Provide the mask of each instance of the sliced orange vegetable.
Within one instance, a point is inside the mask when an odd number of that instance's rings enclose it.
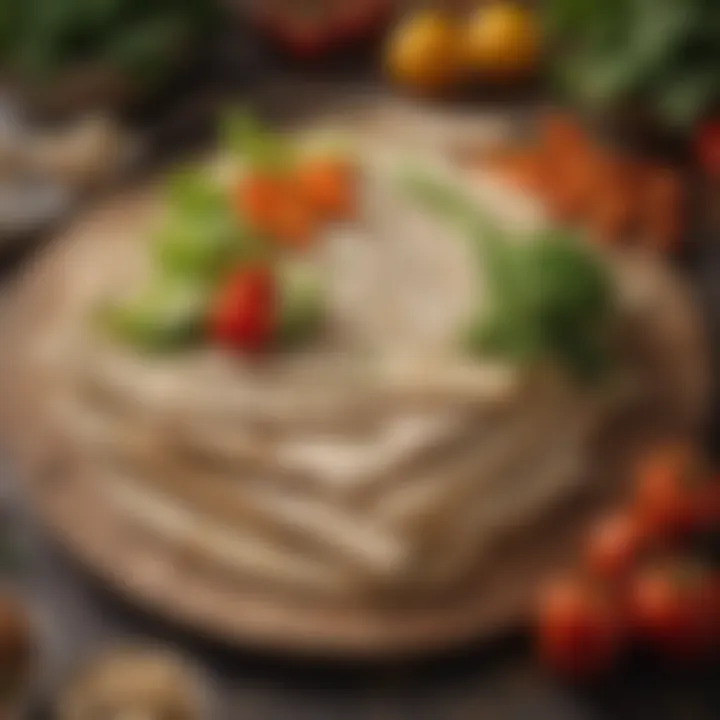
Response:
[[[268,228],[270,236],[278,243],[287,247],[300,249],[309,247],[318,237],[319,225],[319,220],[313,209],[296,192],[287,192],[275,207],[273,214],[269,220]]]
[[[543,119],[541,129],[541,145],[551,158],[557,161],[572,160],[581,161],[580,155],[584,156],[593,148],[593,144],[581,124],[570,115],[562,113],[554,113]]]
[[[294,180],[290,176],[253,173],[242,180],[237,191],[237,208],[240,215],[253,229],[279,244],[295,248],[308,247],[318,233],[319,220],[313,207],[308,203],[300,192]]]
[[[600,169],[601,161],[593,154],[581,155],[576,162],[567,162],[555,167],[552,172],[552,180],[548,184],[544,194],[551,216],[559,220],[566,221],[577,220],[584,217],[590,212],[593,200],[598,192],[600,183]]]
[[[545,157],[537,148],[501,152],[494,155],[483,162],[483,166],[488,168],[504,181],[524,191],[534,194],[541,192],[547,182],[547,177]]]
[[[637,169],[632,163],[614,158],[607,158],[601,164],[589,217],[590,226],[600,240],[611,243],[624,241],[637,228],[639,217],[637,178]]]
[[[658,249],[669,251],[675,250],[681,243],[685,228],[685,213],[686,201],[684,185],[680,176],[669,168],[651,167],[646,170],[642,188],[642,196],[640,209],[643,235]]]
[[[287,182],[284,177],[253,172],[241,180],[236,191],[236,208],[241,218],[255,230],[264,234],[270,234],[277,215],[287,193]]]
[[[339,158],[324,157],[308,160],[297,169],[296,180],[300,194],[314,209],[329,219],[348,219],[354,217],[357,211],[358,195],[356,176],[356,169],[349,161]]]

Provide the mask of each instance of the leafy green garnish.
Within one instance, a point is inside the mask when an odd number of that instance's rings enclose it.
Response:
[[[600,264],[575,236],[560,230],[546,231],[520,242],[509,239],[460,192],[425,175],[406,175],[405,185],[416,198],[436,212],[459,223],[473,241],[489,285],[491,300],[490,312],[480,314],[471,321],[464,342],[472,352],[494,354],[522,363],[558,361],[577,378],[594,379],[606,368],[609,358],[609,337],[612,314],[612,296],[609,278]]]
[[[562,50],[556,54],[556,71],[565,89],[576,99],[594,109],[616,109],[634,105],[648,111],[671,128],[687,129],[720,102],[720,7],[716,0],[548,0],[543,5],[547,27],[554,44]]]
[[[139,296],[122,305],[105,310],[102,316],[105,326],[124,342],[144,351],[162,352],[181,348],[194,343],[200,338],[209,303],[217,287],[239,263],[256,257],[262,253],[263,243],[243,226],[233,212],[229,196],[199,169],[184,170],[171,179],[168,185],[168,215],[152,242],[154,274],[148,286]]]
[[[304,342],[308,338],[316,334],[322,321],[324,308],[324,299],[317,266],[297,261],[284,264],[280,269],[281,306],[280,311],[280,340],[283,345],[293,347]]]
[[[279,340],[283,345],[295,346],[316,332],[322,316],[323,302],[316,268],[298,261],[278,262],[276,247],[249,228],[235,210],[229,193],[201,169],[192,168],[179,173],[170,179],[167,189],[167,217],[152,241],[153,277],[147,289],[139,296],[120,306],[103,310],[101,318],[105,326],[124,342],[142,350],[158,352],[179,349],[193,343],[200,338],[211,300],[216,292],[235,270],[251,264],[272,262],[280,292]],[[249,114],[235,115],[226,126],[226,142],[255,166],[278,168],[292,156],[283,140],[266,131]]]
[[[269,130],[248,110],[239,109],[228,114],[223,122],[222,131],[222,136],[225,147],[252,167],[274,171],[282,170],[292,165],[296,155],[295,149],[290,141],[280,135]]]
[[[193,41],[206,37],[217,17],[216,4],[202,0],[41,0],[0,0],[0,58],[7,69],[34,82],[50,82],[65,71],[80,67],[101,67],[119,72],[128,81],[146,88],[164,78]]]
[[[104,324],[112,333],[137,349],[149,352],[169,352],[192,344],[200,338],[208,306],[208,295],[204,289],[173,279],[161,277],[154,280],[144,293],[122,305],[105,308],[101,316]]]
[[[226,192],[212,183],[198,170],[190,170],[180,174],[171,181],[169,188],[169,215],[164,225],[158,233],[155,242],[155,251],[157,262],[164,273],[211,284],[215,283],[241,261],[259,255],[265,246],[248,228],[244,227],[234,212]]]

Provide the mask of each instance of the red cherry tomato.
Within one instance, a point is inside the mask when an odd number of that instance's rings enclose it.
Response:
[[[275,281],[269,269],[264,267],[242,268],[232,275],[220,292],[211,313],[210,323],[211,335],[219,344],[249,353],[255,353],[266,349],[271,342],[276,328],[277,304]]]
[[[622,636],[619,615],[615,606],[607,596],[589,584],[581,580],[566,579],[550,584],[540,601],[538,632],[539,653],[543,662],[554,671],[579,679],[586,679],[606,671],[617,657]]]
[[[637,472],[636,511],[649,531],[662,537],[674,537],[685,534],[695,528],[697,517],[698,488],[701,482],[702,472],[696,455],[688,448],[681,446],[672,446],[652,452],[641,462]]]
[[[590,532],[586,550],[586,560],[589,568],[593,575],[603,580],[616,581],[626,579],[647,547],[648,538],[644,528],[635,515],[628,512],[621,512],[604,517]]]
[[[634,581],[629,600],[629,616],[632,629],[637,638],[660,651],[671,659],[690,660],[701,658],[709,652],[719,640],[720,607],[718,603],[717,578],[702,566],[690,563],[673,562],[660,566],[649,567],[640,572]]]
[[[720,178],[720,118],[709,121],[701,126],[698,132],[696,142],[696,149],[697,155],[701,168],[712,178]]]

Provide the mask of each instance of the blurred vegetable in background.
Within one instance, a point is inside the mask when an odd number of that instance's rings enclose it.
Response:
[[[463,42],[465,47],[466,61],[472,74],[485,81],[508,82],[525,79],[533,74],[538,69],[542,46],[540,23],[534,12],[513,1],[507,0],[497,0],[480,7],[472,13],[465,25]]]
[[[459,25],[452,16],[441,12],[427,10],[412,14],[401,21],[391,34],[386,53],[386,63],[388,71],[394,80],[399,84],[419,92],[436,94],[456,86],[461,73],[461,34]]]
[[[307,60],[323,58],[334,51],[371,38],[382,29],[393,10],[395,3],[391,0],[256,0],[250,6],[250,16],[266,35],[281,50],[296,59]],[[242,3],[236,2],[240,6],[245,7]]]
[[[640,111],[670,130],[688,130],[720,101],[720,4],[714,0],[548,0],[543,4],[547,28],[554,43],[556,74],[565,90],[583,105],[597,111]]]
[[[609,367],[613,312],[609,279],[602,265],[573,232],[551,228],[524,242],[514,242],[478,210],[472,201],[454,189],[426,175],[406,174],[402,181],[407,191],[429,210],[460,223],[470,234],[478,251],[492,297],[492,312],[488,315],[484,308],[471,323],[465,340],[470,352],[499,356],[520,363],[538,363],[555,362],[577,379],[584,381],[600,380]]]
[[[145,87],[151,86],[164,79],[193,41],[197,40],[209,26],[217,3],[203,0],[51,0],[0,0],[0,55],[5,73],[26,82],[50,84],[66,73],[81,68],[100,66],[118,74],[127,82]]]
[[[467,14],[428,9],[422,9],[409,12],[391,33],[386,53],[386,64],[391,75],[398,84],[417,91],[437,93],[450,90],[467,81],[509,85],[529,79],[539,70],[543,45],[541,24],[535,12],[512,0],[493,0],[478,5]]]

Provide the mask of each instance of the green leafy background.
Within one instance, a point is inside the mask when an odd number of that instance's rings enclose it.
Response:
[[[592,109],[601,110],[632,104],[648,110],[670,128],[684,129],[690,126],[720,103],[720,3],[716,0],[546,0],[544,5],[547,30],[555,45],[555,71],[562,85],[573,97]]]
[[[208,0],[0,0],[0,57],[5,67],[36,82],[49,82],[66,69],[89,63],[98,63],[124,73],[131,80],[146,85],[159,81],[171,67],[179,48],[200,35],[209,27],[213,17],[215,3]]]

